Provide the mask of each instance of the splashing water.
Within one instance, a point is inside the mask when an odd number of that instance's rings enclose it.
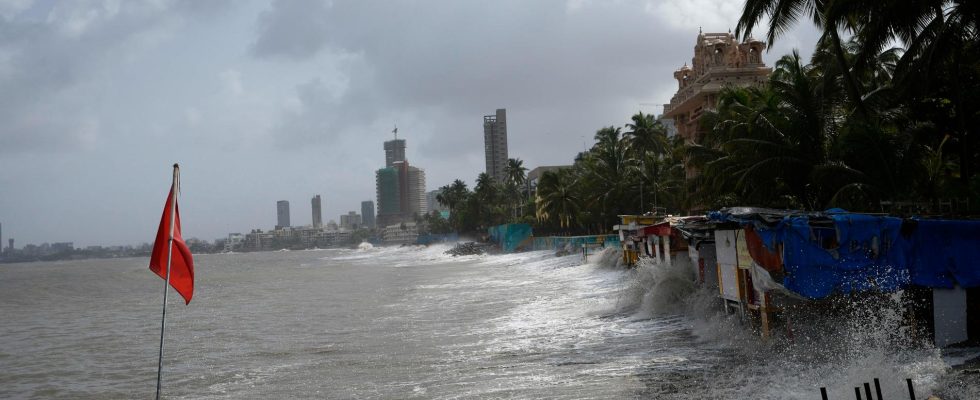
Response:
[[[616,307],[636,319],[673,319],[681,316],[698,342],[697,347],[706,355],[720,356],[725,362],[694,373],[654,374],[651,381],[669,388],[657,395],[695,394],[699,398],[744,398],[805,399],[819,398],[819,387],[827,387],[830,399],[853,398],[855,387],[860,387],[863,395],[863,383],[868,382],[874,392],[873,378],[880,379],[883,398],[893,399],[909,398],[905,378],[913,379],[918,399],[937,393],[944,399],[977,399],[980,392],[980,377],[966,373],[953,373],[942,351],[906,328],[902,293],[883,295],[846,297],[824,302],[795,303],[784,310],[783,319],[790,321],[770,339],[764,341],[749,322],[724,312],[716,292],[696,287],[690,261],[682,254],[669,266],[643,259],[635,269],[625,272],[628,276]],[[974,349],[966,353],[976,357],[979,353]]]
[[[791,336],[785,327],[769,341],[761,340],[751,324],[723,311],[716,293],[695,286],[692,266],[684,257],[674,258],[672,267],[644,262],[634,268],[624,268],[618,250],[608,248],[584,261],[578,252],[557,258],[551,251],[457,257],[443,254],[451,244],[428,246],[387,247],[199,256],[200,291],[193,304],[174,312],[167,329],[177,337],[168,353],[169,398],[401,398],[424,399],[488,398],[819,399],[819,387],[828,387],[832,399],[853,399],[853,387],[880,377],[886,399],[906,399],[904,378],[914,378],[919,399],[934,393],[945,399],[980,399],[980,378],[950,365],[949,350],[938,350],[904,330],[899,296],[871,296],[786,306]],[[129,398],[151,396],[156,356],[153,338],[159,326],[144,320],[160,307],[145,294],[156,291],[158,280],[147,278],[144,259],[119,259],[0,267],[0,377],[0,398]],[[959,363],[978,357],[977,349],[958,349]],[[112,297],[90,295],[112,292]]]

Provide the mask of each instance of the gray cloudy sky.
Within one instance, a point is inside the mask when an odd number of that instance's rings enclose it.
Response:
[[[18,245],[71,240],[80,245],[152,242],[169,185],[172,162],[183,165],[181,206],[184,236],[208,239],[275,225],[275,201],[290,200],[293,225],[310,224],[310,197],[323,195],[325,220],[358,208],[361,200],[375,199],[373,171],[384,164],[382,144],[395,124],[408,143],[408,161],[426,170],[429,191],[460,177],[470,183],[483,168],[482,116],[507,107],[510,153],[528,166],[567,164],[599,127],[624,124],[635,111],[661,113],[662,108],[644,103],[666,103],[676,88],[671,72],[690,59],[698,27],[721,33],[734,26],[742,1],[704,0],[599,1],[580,0],[490,1],[242,1],[114,0],[98,1],[0,0],[0,218],[4,238],[15,237]],[[769,63],[796,47],[809,54],[817,34],[810,27],[800,27],[779,41],[765,59]]]

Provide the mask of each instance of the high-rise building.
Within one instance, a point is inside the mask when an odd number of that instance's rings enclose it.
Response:
[[[312,223],[314,228],[318,228],[322,227],[321,197],[320,195],[316,195],[311,199],[312,217]]]
[[[384,142],[384,148],[386,159],[386,167],[392,167],[395,162],[406,160],[405,154],[406,142],[404,139],[396,139]]]
[[[378,227],[383,227],[396,222],[400,219],[401,209],[401,203],[399,193],[399,169],[393,166],[380,169],[376,172],[376,184],[377,204],[376,223]]]
[[[2,254],[3,253],[2,244],[3,243],[2,238],[2,225],[0,225],[0,254]]]
[[[281,228],[290,227],[290,219],[289,202],[285,200],[277,201],[277,229]]]
[[[8,250],[9,252],[13,252],[14,248],[14,238],[12,238],[8,239],[9,246],[8,244]]]
[[[402,210],[409,216],[417,215],[422,216],[428,212],[428,206],[426,196],[425,170],[418,168],[409,166],[407,173],[406,195],[408,207]]]
[[[416,214],[423,215],[428,211],[425,192],[425,170],[410,166],[407,161],[396,161],[392,167],[380,169],[376,172],[377,210],[376,226],[380,227],[411,220]]]
[[[362,222],[365,228],[372,229],[376,227],[375,222],[375,216],[374,201],[361,201],[361,208]]]
[[[375,226],[380,228],[390,225],[412,220],[413,216],[425,214],[427,210],[425,194],[425,173],[422,169],[410,166],[405,157],[406,140],[397,138],[393,140],[385,142],[386,167],[376,171],[377,207]]]
[[[497,109],[495,115],[490,115],[484,116],[484,134],[486,166],[486,172],[489,176],[499,180],[505,179],[505,175],[504,171],[508,160],[507,137],[506,109]]]

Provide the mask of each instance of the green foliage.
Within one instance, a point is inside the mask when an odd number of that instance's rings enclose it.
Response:
[[[708,205],[718,198],[735,196],[742,203],[779,207],[787,197],[807,208],[843,207],[867,211],[881,211],[881,200],[935,204],[943,198],[975,198],[978,193],[969,187],[980,161],[976,137],[980,119],[980,41],[978,34],[978,8],[975,2],[939,0],[909,2],[896,0],[837,2],[806,0],[747,0],[735,34],[747,36],[759,21],[769,20],[767,35],[770,44],[802,17],[825,31],[808,65],[801,62],[797,52],[778,61],[768,85],[751,89],[728,89],[721,95],[717,110],[702,119],[702,127],[711,133],[704,143],[689,150],[695,165],[705,171],[696,189],[698,200]],[[901,43],[904,48],[886,48],[893,43]],[[850,34],[850,40],[841,39],[840,34]]]
[[[718,105],[701,116],[703,137],[696,143],[685,143],[680,137],[668,138],[665,127],[654,116],[638,112],[621,128],[610,125],[595,132],[595,145],[575,156],[573,166],[541,175],[535,192],[527,184],[521,160],[509,160],[505,179],[497,181],[481,174],[472,193],[461,183],[444,187],[438,200],[452,209],[451,227],[466,232],[505,222],[535,222],[536,232],[593,233],[608,231],[620,215],[664,210],[671,213],[744,205],[797,209],[840,207],[856,211],[882,211],[882,201],[938,204],[951,198],[966,199],[970,212],[977,212],[975,199],[980,197],[980,156],[976,132],[980,124],[980,2],[960,0],[892,0],[836,2],[809,0],[747,0],[735,33],[746,37],[762,21],[769,21],[766,31],[770,45],[802,18],[824,31],[808,63],[797,51],[779,58],[767,83],[754,87],[724,89],[718,96]],[[904,48],[887,48],[894,43],[902,43]]]

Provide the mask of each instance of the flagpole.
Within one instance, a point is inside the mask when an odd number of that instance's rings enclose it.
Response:
[[[173,166],[173,179],[171,196],[172,201],[170,205],[171,216],[168,245],[168,252],[166,274],[164,288],[163,306],[162,313],[159,353],[158,370],[156,392],[156,399],[160,400],[162,374],[164,339],[167,301],[170,281],[172,253],[174,236],[177,197],[179,184],[179,165],[175,163]]]

